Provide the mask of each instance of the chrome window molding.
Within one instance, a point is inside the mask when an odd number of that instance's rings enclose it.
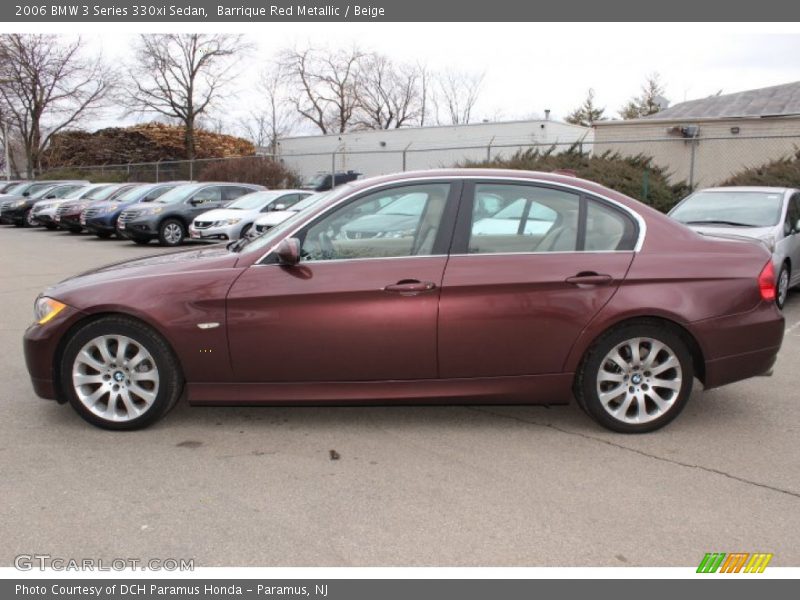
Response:
[[[638,228],[638,234],[637,241],[632,251],[590,251],[590,253],[640,252],[645,241],[647,228],[645,219],[637,212],[616,200],[575,185],[535,178],[505,176],[471,175],[454,175],[422,176],[400,181],[378,183],[358,190],[341,198],[303,222],[289,233],[283,236],[281,240],[291,237],[304,227],[312,220],[333,210],[343,203],[357,196],[375,189],[397,185],[412,185],[419,182],[456,180],[487,181],[511,181],[520,183],[537,184],[570,190],[581,194],[600,199],[614,206],[623,211],[636,221]],[[276,242],[250,266],[257,266],[273,252],[279,242]],[[495,255],[495,253],[476,254],[453,254],[449,256],[482,256]],[[555,254],[548,252],[532,253],[502,253],[505,254]],[[331,261],[305,261],[306,263],[317,262],[333,262]],[[411,257],[381,257],[384,258],[415,258]],[[579,251],[566,251],[561,253],[578,253]],[[375,260],[374,258],[354,259],[357,260]],[[333,259],[339,262],[352,259]],[[435,256],[447,256],[445,255],[431,255]]]

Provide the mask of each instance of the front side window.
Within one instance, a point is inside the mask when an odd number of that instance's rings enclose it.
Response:
[[[331,260],[431,255],[451,186],[444,182],[397,187],[368,194],[346,204],[325,215],[301,234],[303,260]]]
[[[795,194],[790,198],[787,209],[786,222],[784,227],[786,235],[790,235],[790,234],[798,231],[798,221],[800,221],[800,194]]]

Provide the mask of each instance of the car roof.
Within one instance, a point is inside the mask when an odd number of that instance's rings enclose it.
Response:
[[[795,188],[783,187],[757,186],[722,186],[718,187],[704,188],[696,191],[709,192],[750,192],[773,193],[781,193],[794,192],[799,191]]]

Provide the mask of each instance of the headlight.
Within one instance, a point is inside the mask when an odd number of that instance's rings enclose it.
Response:
[[[241,220],[241,218],[230,218],[232,219],[227,219],[222,222],[225,225],[233,225],[238,224]]]
[[[153,207],[149,209],[149,213],[152,214],[157,214],[162,212],[163,211],[163,207]]]
[[[16,207],[20,207],[24,205],[26,201],[25,200],[22,200],[15,202],[13,206]]]
[[[107,213],[115,211],[118,207],[119,206],[115,204],[107,207],[103,210],[103,213]]]
[[[42,296],[36,299],[34,310],[35,314],[35,320],[40,326],[50,321],[64,309],[66,305],[58,301],[51,298]]]

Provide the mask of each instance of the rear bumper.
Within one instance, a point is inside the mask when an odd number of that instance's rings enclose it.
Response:
[[[701,343],[705,359],[705,374],[703,383],[707,389],[717,387],[766,373],[772,368],[782,344],[785,324],[783,315],[772,302],[762,302],[757,308],[747,313],[700,321],[692,324],[693,333]]]

